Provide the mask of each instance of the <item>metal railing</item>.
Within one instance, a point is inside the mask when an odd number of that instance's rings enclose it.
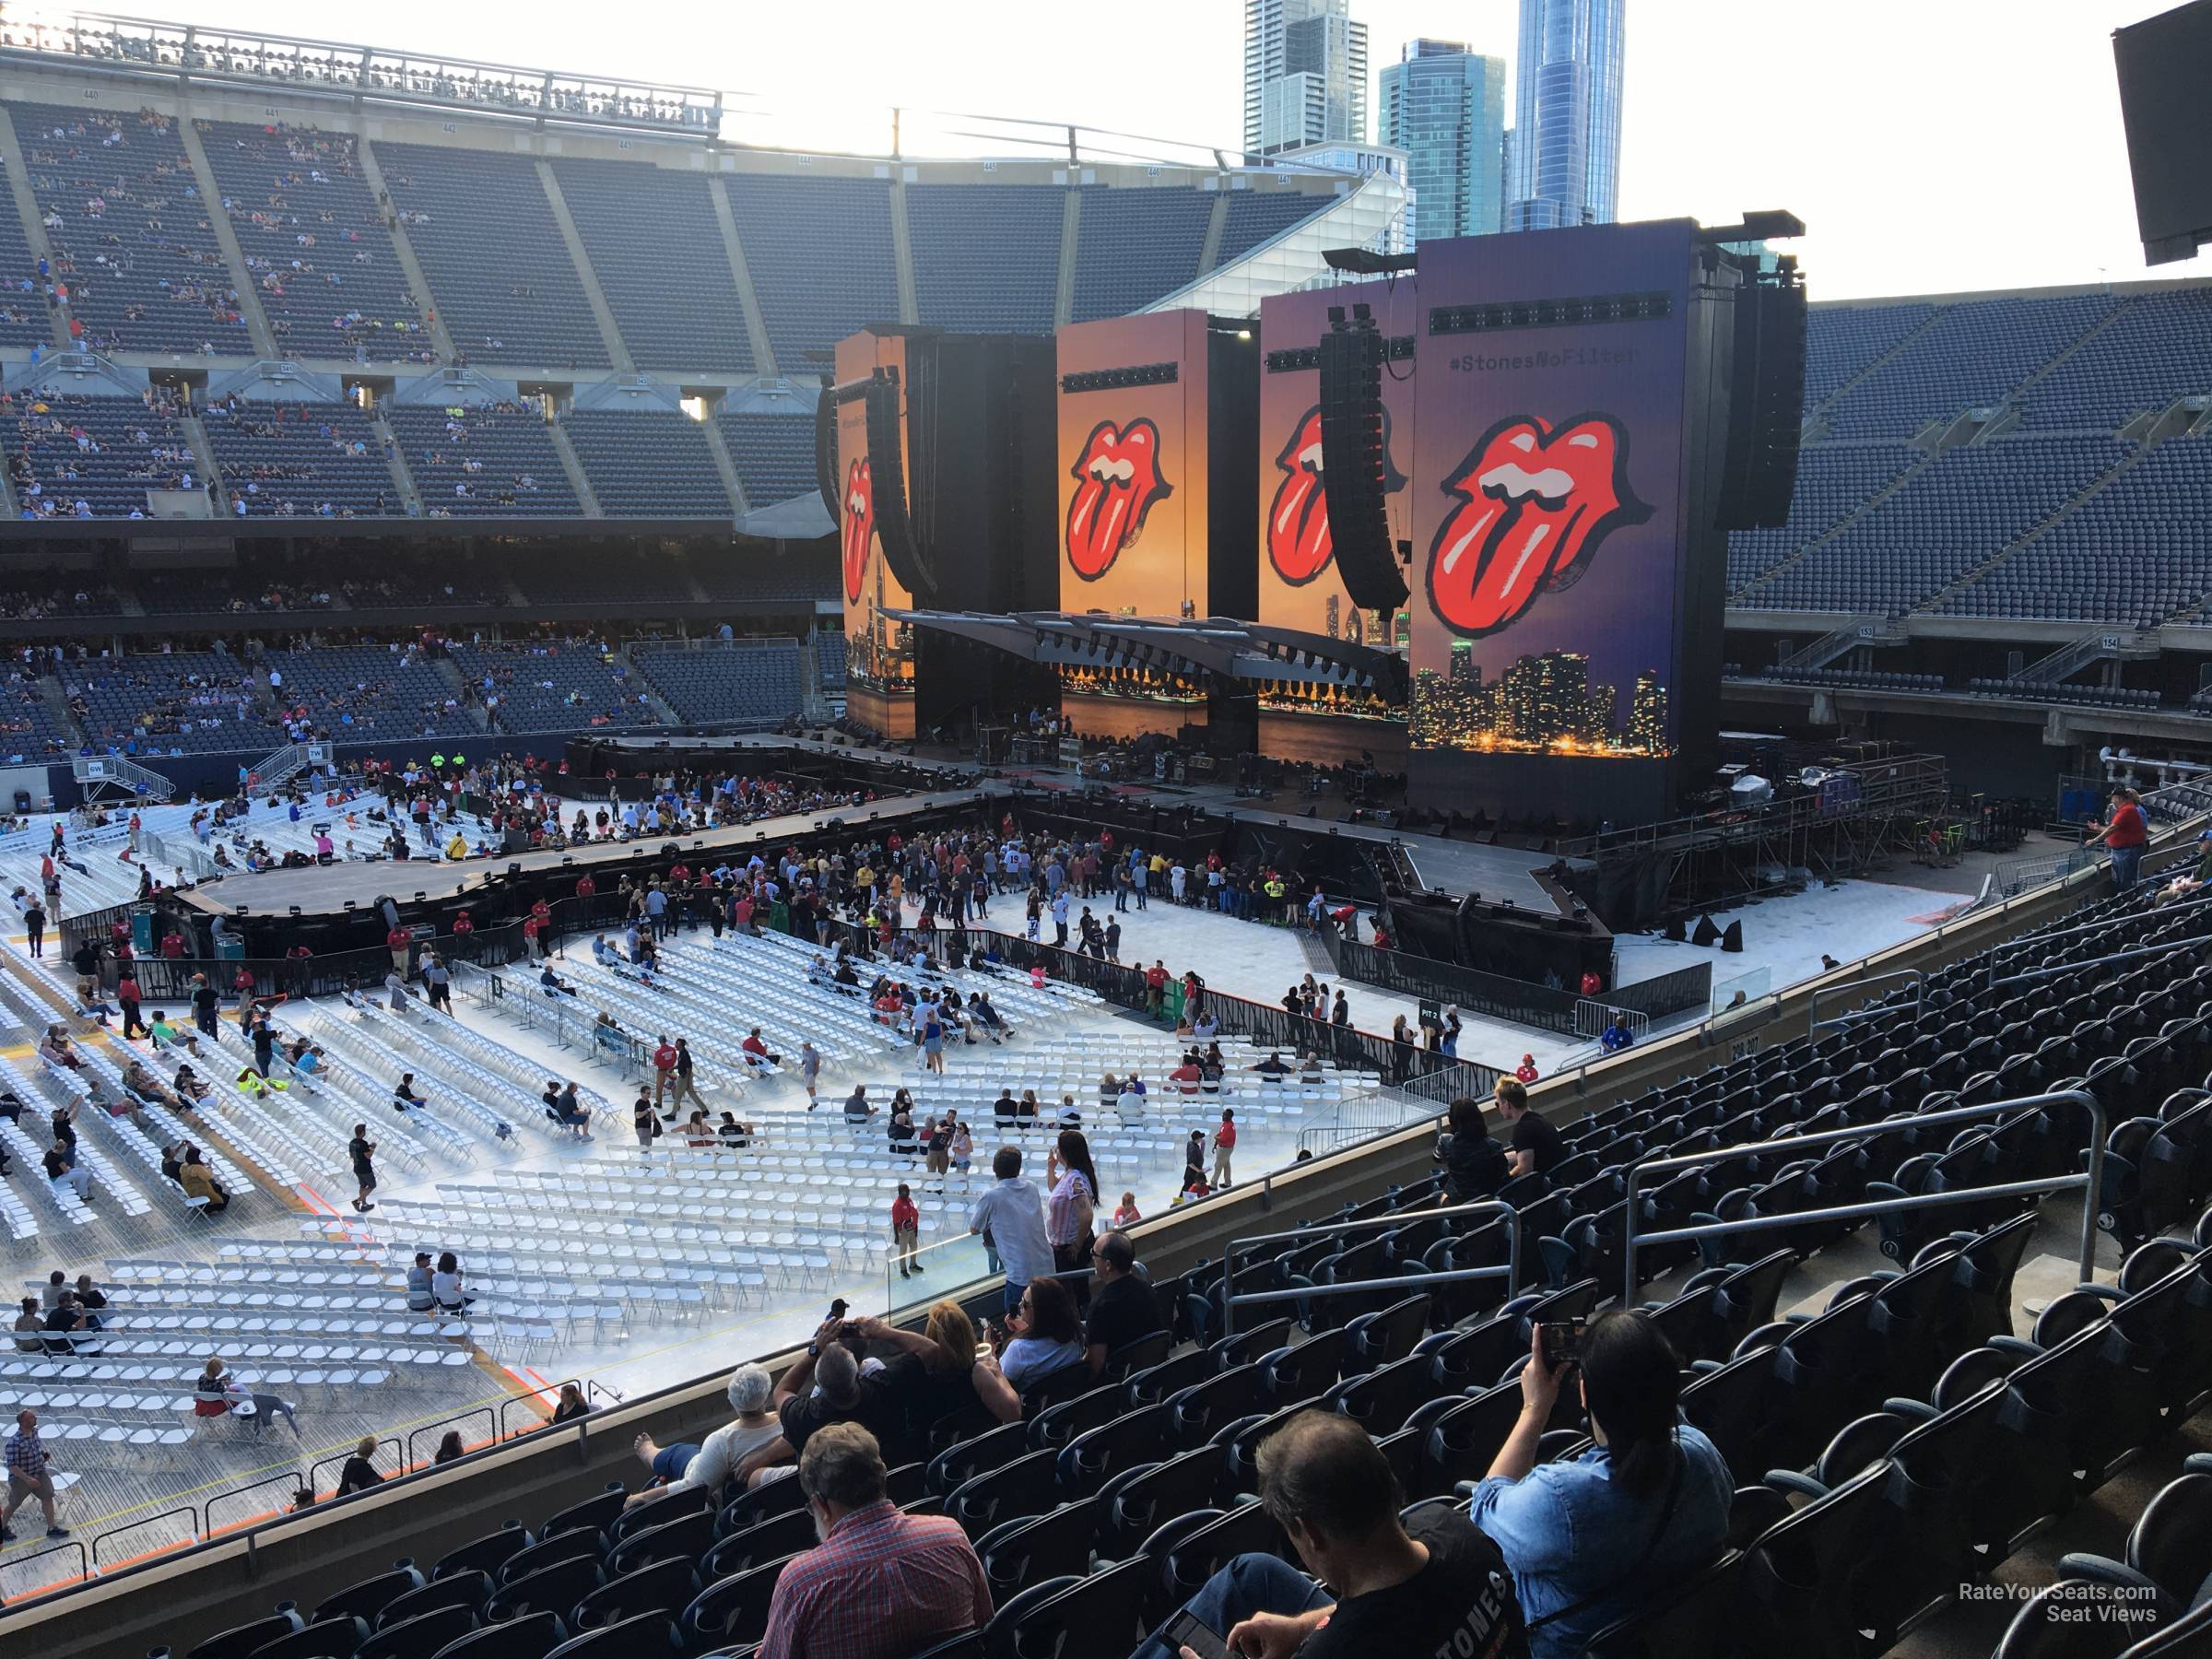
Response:
[[[288,1488],[290,1494],[296,1494],[305,1485],[301,1471],[293,1469],[214,1494],[207,1500],[203,1511],[203,1524],[200,1533],[202,1539],[213,1539],[219,1531],[215,1517],[218,1504],[239,1499],[270,1486],[283,1484]],[[233,1526],[250,1524],[258,1517],[250,1514],[229,1523]],[[279,1513],[287,1506],[279,1505]]]
[[[1513,1206],[1493,1198],[1454,1206],[1411,1210],[1379,1218],[1314,1226],[1291,1231],[1231,1241],[1225,1249],[1222,1278],[1223,1335],[1234,1335],[1237,1309],[1367,1292],[1394,1291],[1406,1295],[1426,1285],[1505,1278],[1509,1300],[1520,1293],[1521,1240]],[[1479,1215],[1504,1218],[1509,1260],[1501,1265],[1400,1275],[1396,1277],[1275,1290],[1240,1293],[1235,1289],[1240,1253],[1273,1245],[1307,1245],[1322,1239],[1360,1232],[1391,1231],[1430,1220]]]
[[[340,1467],[357,1453],[353,1448],[347,1452],[319,1460],[311,1465],[303,1488],[314,1492],[317,1503],[323,1500],[320,1476],[323,1470],[335,1465]],[[385,1446],[392,1449],[392,1473],[384,1477],[385,1481],[408,1474],[404,1449],[398,1438],[379,1437],[375,1443],[380,1453]]]
[[[1648,1036],[1651,1025],[1651,1016],[1635,1009],[1597,1000],[1581,998],[1576,1001],[1573,1016],[1574,1034],[1588,1038],[1598,1038],[1618,1019],[1625,1022],[1636,1041],[1641,1042]]]
[[[1910,980],[1915,987],[1914,1012],[1916,1020],[1924,1010],[1926,973],[1918,969],[1906,969],[1866,977],[1838,985],[1816,987],[1807,1003],[1807,1039],[1824,1027],[1847,1025],[1893,1011],[1886,1007],[1854,1009],[1827,1020],[1818,1018],[1822,999],[1862,992],[1868,987],[1900,980]]]
[[[2212,895],[2169,903],[2134,917],[2108,916],[2100,921],[2035,932],[1992,945],[1983,953],[1986,964],[1983,985],[1994,984],[1997,959],[2014,951],[2041,947],[2060,940],[2109,934],[2131,920],[2168,920],[2212,910]]]
[[[2179,951],[2212,949],[2212,938],[2188,937],[2161,944],[2132,948],[2098,957],[2086,961],[2063,963],[2050,968],[2029,971],[1985,982],[1984,989],[1993,989],[2040,982],[2045,979],[2065,975],[2077,975],[2099,970],[2112,964],[2167,956]]]
[[[1979,1121],[2058,1102],[2070,1102],[2087,1110],[2092,1122],[2088,1167],[2082,1173],[1769,1215],[1639,1233],[1640,1190],[1650,1178],[1742,1158],[1748,1147],[1743,1145],[1639,1161],[1627,1171],[1623,1243],[1624,1298],[1632,1304],[1639,1288],[1638,1257],[1641,1246],[1722,1237],[1743,1232],[1831,1221],[1858,1220],[1946,1206],[2080,1190],[2085,1194],[2077,1278],[2088,1282],[2094,1275],[2098,1209],[2105,1152],[2107,1112],[2087,1089],[2065,1089],[2004,1100],[1954,1108],[1870,1124],[1751,1143],[1749,1147],[1763,1155],[1879,1138],[1886,1135]]]

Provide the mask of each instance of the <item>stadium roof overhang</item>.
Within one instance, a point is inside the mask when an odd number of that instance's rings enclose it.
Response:
[[[989,646],[1040,664],[1077,667],[1148,670],[1199,683],[1285,681],[1361,689],[1392,700],[1403,700],[1406,688],[1406,660],[1393,653],[1320,634],[1222,618],[1177,619],[1117,617],[1100,613],[887,610],[884,615],[898,622]]]

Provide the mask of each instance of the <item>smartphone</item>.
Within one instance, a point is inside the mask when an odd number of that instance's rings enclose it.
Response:
[[[1538,1325],[1543,1355],[1547,1367],[1555,1371],[1564,1367],[1581,1362],[1587,1320],[1578,1316],[1564,1322],[1540,1322]]]
[[[1206,1626],[1186,1609],[1177,1613],[1169,1622],[1163,1633],[1166,1644],[1171,1649],[1187,1648],[1202,1659],[1232,1659],[1230,1652],[1222,1637]]]

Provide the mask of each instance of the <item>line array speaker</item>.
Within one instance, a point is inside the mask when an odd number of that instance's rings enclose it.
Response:
[[[831,394],[830,376],[824,376],[821,394],[816,405],[814,427],[814,459],[819,495],[833,522],[841,523],[841,482],[839,476],[837,433],[837,401]]]
[[[1735,293],[1728,434],[1716,512],[1717,527],[1726,530],[1780,526],[1787,521],[1796,477],[1803,415],[1807,316],[1806,294],[1794,268],[1786,266],[1746,281]]]
[[[1357,607],[1392,612],[1404,604],[1409,592],[1392,547],[1385,505],[1389,479],[1381,386],[1385,341],[1365,306],[1357,306],[1348,323],[1340,310],[1331,309],[1331,331],[1318,342],[1318,370],[1324,479],[1330,535],[1348,595]]]
[[[918,547],[909,514],[901,441],[900,387],[896,377],[878,369],[868,383],[865,402],[876,532],[892,575],[917,598],[934,597],[935,586]]]

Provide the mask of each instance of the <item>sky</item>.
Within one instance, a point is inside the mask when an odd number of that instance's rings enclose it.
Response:
[[[1732,221],[1746,208],[1788,207],[1809,228],[1795,246],[1815,300],[2212,276],[2212,256],[2147,270],[2137,238],[2110,40],[2112,29],[2169,9],[2170,0],[1629,0],[1620,217]],[[614,33],[601,5],[387,0],[373,9],[299,0],[132,0],[127,15],[326,39],[378,44],[489,61],[699,86],[747,94],[730,136],[771,146],[887,152],[895,104],[907,154],[1049,154],[971,118],[991,116],[1098,129],[1089,147],[1159,158],[1165,144],[1235,147],[1241,128],[1241,0],[1116,0],[1110,27],[1093,0],[726,0],[714,5],[632,0]],[[1512,63],[1519,11],[1516,0],[1352,0],[1370,34],[1371,111],[1382,69],[1416,34],[1457,40]]]

